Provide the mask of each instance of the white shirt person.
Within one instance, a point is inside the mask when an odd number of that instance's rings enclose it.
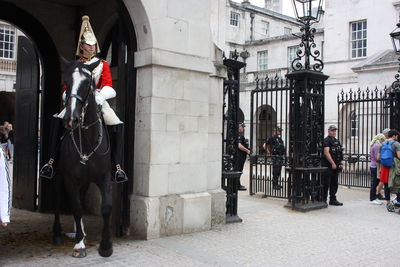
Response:
[[[10,222],[11,202],[12,201],[11,194],[12,183],[11,180],[9,173],[8,165],[5,154],[3,150],[4,149],[0,149],[0,219],[1,223],[3,226],[7,226]]]

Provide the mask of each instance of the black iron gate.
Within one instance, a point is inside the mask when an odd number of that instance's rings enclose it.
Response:
[[[339,184],[351,187],[362,187],[366,188],[370,187],[370,174],[369,165],[370,161],[369,152],[370,142],[374,136],[382,132],[384,129],[389,127],[390,117],[390,111],[392,95],[389,89],[385,87],[382,91],[377,88],[373,90],[368,89],[364,90],[359,89],[355,91],[344,92],[343,89],[338,95],[338,139],[342,142],[344,151],[343,169],[339,177]]]
[[[250,160],[250,194],[261,194],[265,196],[269,196],[281,198],[288,198],[289,174],[286,169],[289,163],[288,153],[289,141],[289,121],[290,99],[290,89],[288,80],[276,76],[270,80],[268,77],[261,79],[256,78],[256,88],[251,92],[250,123],[250,145],[252,153]],[[274,188],[272,179],[273,165],[277,157],[266,152],[263,146],[267,139],[273,135],[273,132],[276,127],[282,128],[281,139],[282,137],[285,147],[285,154],[283,158],[283,163],[279,180],[279,185],[283,187],[279,189]]]

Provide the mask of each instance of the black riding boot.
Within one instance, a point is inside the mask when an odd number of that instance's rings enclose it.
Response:
[[[39,176],[43,177],[44,178],[52,179],[54,175],[54,169],[53,165],[57,156],[58,152],[59,142],[60,131],[59,131],[62,120],[57,117],[53,116],[51,120],[50,127],[51,127],[50,132],[50,144],[49,142],[50,157],[49,161],[40,169]]]
[[[111,154],[112,163],[113,169],[115,172],[114,176],[112,177],[112,181],[118,183],[124,182],[128,180],[128,178],[125,173],[122,169],[121,166],[123,155],[124,133],[123,128],[124,130],[124,126],[122,123],[115,125],[108,126],[107,125],[110,138]]]

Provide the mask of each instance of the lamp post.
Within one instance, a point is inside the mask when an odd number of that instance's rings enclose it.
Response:
[[[392,89],[390,93],[389,92],[390,112],[390,128],[400,130],[400,109],[399,111],[400,105],[400,67],[398,71],[398,72],[395,76],[395,80],[392,84]],[[398,55],[400,55],[400,21],[396,24],[396,28],[390,33],[390,37],[391,37],[394,49],[394,52]],[[400,61],[400,57],[398,60]]]
[[[322,73],[323,63],[319,58],[320,52],[315,49],[314,35],[316,31],[312,26],[315,22],[319,21],[321,14],[322,0],[292,0],[296,15],[298,20],[302,25],[301,30],[301,34],[296,36],[300,38],[301,42],[295,58],[292,63],[293,72],[287,74],[290,84],[290,134],[289,153],[290,163],[288,169],[290,174],[289,181],[289,199],[286,206],[294,210],[305,211],[328,207],[324,199],[322,174],[327,168],[321,166],[321,160],[323,155],[324,121],[324,108],[325,82],[328,77]]]
[[[298,20],[302,25],[300,29],[302,34],[298,35],[294,34],[295,36],[300,38],[301,42],[298,50],[296,54],[297,57],[293,60],[292,65],[292,70],[299,70],[303,69],[308,70],[312,69],[316,71],[322,71],[324,66],[322,60],[318,59],[320,55],[319,51],[315,49],[316,45],[314,41],[314,36],[316,29],[311,27],[313,23],[319,22],[321,16],[322,10],[322,0],[292,0],[296,16]],[[313,62],[309,61],[313,59]]]

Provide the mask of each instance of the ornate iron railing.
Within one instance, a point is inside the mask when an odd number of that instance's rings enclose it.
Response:
[[[369,151],[370,147],[369,143],[375,135],[381,133],[383,129],[387,128],[394,124],[390,123],[391,111],[397,112],[393,104],[395,98],[390,89],[386,88],[380,89],[376,88],[363,90],[359,89],[354,91],[350,89],[348,92],[341,91],[337,96],[338,108],[338,138],[342,143],[344,151],[343,169],[339,176],[339,184],[351,187],[362,187],[366,188],[370,187],[370,171],[369,167],[370,161]]]
[[[289,175],[284,167],[289,166],[288,148],[289,140],[289,122],[290,94],[289,81],[277,75],[273,76],[268,76],[256,77],[255,82],[255,89],[251,91],[250,124],[250,145],[252,153],[250,160],[250,194],[261,194],[268,197],[288,198],[288,181]],[[283,187],[279,189],[274,188],[273,183],[273,166],[278,157],[266,153],[263,146],[267,139],[273,135],[273,129],[278,126],[283,129],[281,137],[284,143],[286,152],[284,156],[278,158],[282,164],[281,174],[278,180],[279,185]]]

